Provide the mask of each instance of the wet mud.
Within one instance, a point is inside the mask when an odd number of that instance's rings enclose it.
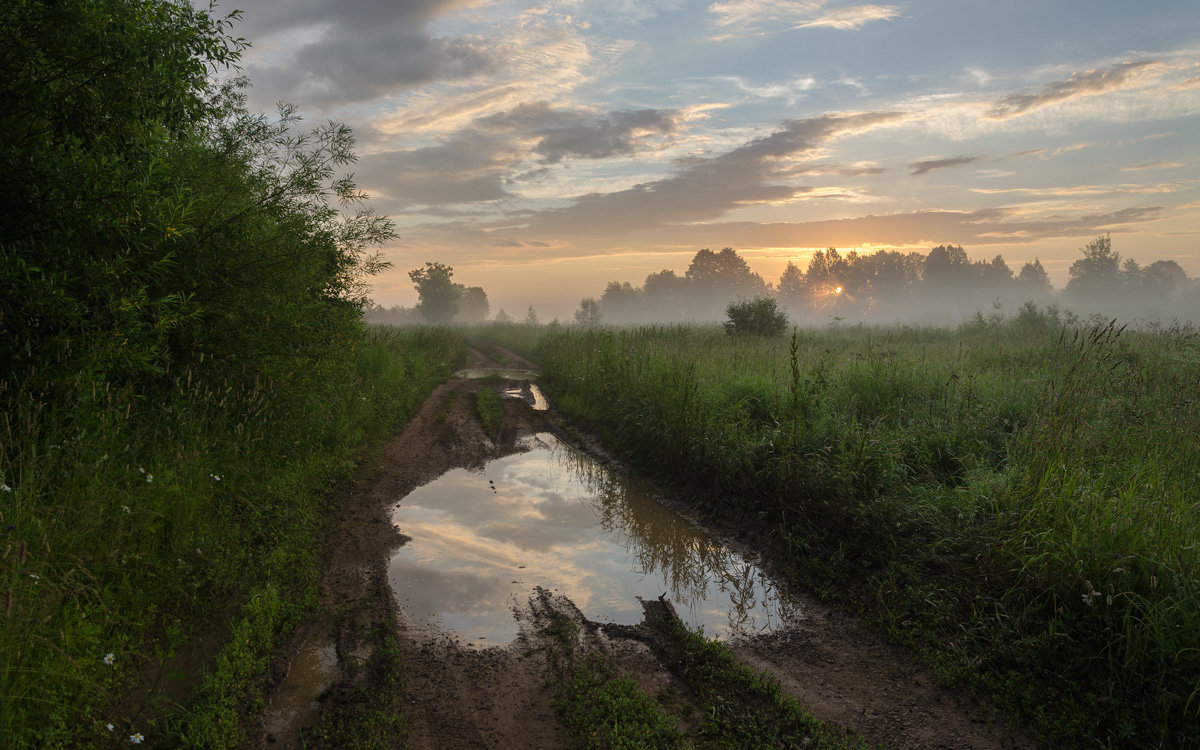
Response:
[[[768,566],[731,538],[698,527],[670,494],[630,479],[593,438],[562,428],[561,418],[535,387],[536,366],[505,350],[473,353],[476,365],[438,388],[417,415],[335,498],[322,580],[320,616],[300,626],[270,670],[267,710],[249,726],[247,747],[299,747],[319,745],[316,728],[380,687],[368,666],[378,642],[370,634],[387,627],[398,643],[402,688],[384,696],[405,726],[391,741],[393,748],[567,748],[569,739],[555,714],[547,678],[545,627],[550,611],[578,620],[596,648],[652,695],[672,693],[674,678],[648,647],[646,629],[637,626],[645,602],[664,596],[684,620],[727,639],[739,658],[756,669],[771,669],[784,688],[820,718],[833,721],[872,745],[894,748],[1032,748],[1030,740],[1002,727],[992,714],[966,697],[943,691],[915,660],[881,642],[850,619],[771,579]],[[499,440],[486,436],[474,411],[474,393],[484,387],[507,394]]]

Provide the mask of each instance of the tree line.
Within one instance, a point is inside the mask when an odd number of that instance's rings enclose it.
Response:
[[[1067,304],[1086,312],[1099,307],[1161,305],[1173,301],[1200,303],[1200,284],[1172,260],[1160,260],[1143,267],[1113,250],[1110,236],[1101,236],[1087,244],[1069,270],[1070,279],[1064,291],[1056,291],[1039,259],[1026,262],[1016,274],[999,254],[990,260],[972,260],[961,246],[939,245],[926,253],[885,250],[873,253],[844,252],[831,248],[815,252],[804,269],[789,261],[776,285],[768,284],[733,248],[699,250],[682,276],[668,269],[648,275],[642,286],[610,281],[600,296],[584,298],[575,314],[575,322],[624,324],[651,321],[670,323],[719,320],[726,315],[729,304],[739,299],[771,298],[797,322],[923,320],[952,323],[983,306],[1017,305],[1027,301]]]

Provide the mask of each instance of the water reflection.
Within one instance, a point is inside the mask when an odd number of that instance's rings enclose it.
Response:
[[[528,452],[492,461],[479,472],[457,469],[409,494],[396,509],[393,521],[412,540],[398,550],[390,563],[390,578],[403,612],[415,624],[432,626],[484,645],[507,643],[516,635],[513,606],[526,600],[537,585],[567,595],[592,620],[632,624],[641,620],[641,608],[635,597],[652,598],[665,593],[685,621],[724,638],[772,629],[796,615],[796,603],[777,590],[762,571],[677,514],[654,501],[643,486],[618,475],[545,433],[533,439]]]
[[[504,392],[505,397],[525,401],[536,411],[545,411],[548,407],[548,402],[544,395],[532,379],[536,378],[537,374],[534,370],[509,368],[475,367],[456,371],[455,376],[459,378],[470,379],[499,378],[516,383],[512,387],[506,388]]]

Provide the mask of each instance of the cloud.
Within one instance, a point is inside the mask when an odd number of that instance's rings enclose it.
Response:
[[[617,111],[599,115],[575,110],[555,109],[545,102],[519,105],[511,111],[476,120],[476,127],[532,137],[537,141],[532,150],[547,163],[554,164],[567,157],[598,159],[634,153],[646,138],[653,135],[666,135],[677,131],[679,111],[651,109]]]
[[[248,68],[254,82],[278,98],[324,108],[374,99],[436,81],[458,80],[500,70],[507,58],[504,48],[478,37],[438,37],[427,27],[436,19],[475,3],[460,0],[346,0],[336,3],[313,0],[278,0],[270,3],[256,3],[245,16],[245,25],[237,31],[263,41],[264,49],[277,51],[250,61]]]
[[[862,5],[828,11],[819,17],[796,25],[796,28],[827,27],[844,30],[857,30],[869,22],[881,20],[889,20],[900,15],[899,9],[894,6]]]
[[[555,107],[545,101],[519,105],[503,112],[484,116],[440,139],[436,145],[374,153],[358,173],[358,181],[391,211],[411,207],[508,200],[518,197],[509,189],[520,183],[539,180],[549,175],[548,167],[569,159],[599,160],[634,154],[645,148],[648,138],[674,133],[683,114],[677,111],[648,109],[605,112]]]
[[[857,30],[869,22],[894,18],[900,15],[898,8],[884,5],[862,5],[839,8],[827,8],[829,0],[729,0],[710,4],[708,8],[713,26],[724,31],[717,39],[725,39],[754,34],[762,34],[779,30],[824,27],[846,30]]]
[[[1028,243],[1050,238],[1094,236],[1099,233],[1131,231],[1126,227],[1158,219],[1162,209],[1158,206],[1146,206],[1070,217],[1022,218],[1016,209],[1000,208],[965,211],[936,210],[808,222],[763,224],[732,222],[703,226],[675,228],[668,233],[671,241],[699,246],[728,244],[740,248],[763,247],[853,247],[867,245],[915,245],[923,243],[945,243],[978,245]]]
[[[925,174],[934,170],[961,166],[980,161],[982,157],[978,155],[961,155],[954,157],[916,162],[909,164],[910,175],[916,176]]]
[[[610,193],[585,195],[578,198],[568,207],[526,214],[532,225],[555,231],[605,231],[713,220],[741,206],[791,201],[813,189],[791,183],[785,178],[803,172],[792,167],[791,160],[811,154],[821,145],[835,138],[892,121],[900,117],[897,113],[874,112],[845,115],[832,115],[792,121],[770,135],[755,139],[716,157],[696,158],[682,162],[676,172],[664,178]]]
[[[1152,169],[1168,169],[1179,168],[1185,165],[1179,162],[1159,160],[1159,161],[1131,165],[1122,167],[1122,171],[1138,171]]]
[[[1007,119],[1052,104],[1083,96],[1092,96],[1123,87],[1140,71],[1157,63],[1153,59],[1133,62],[1123,62],[1106,68],[1094,69],[1072,75],[1069,79],[1048,83],[1036,94],[1010,94],[995,104],[986,116],[991,119]]]

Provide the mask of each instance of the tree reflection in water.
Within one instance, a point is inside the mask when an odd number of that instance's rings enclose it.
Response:
[[[792,619],[799,614],[797,602],[776,587],[761,570],[724,545],[718,538],[698,528],[686,519],[654,500],[647,487],[615,473],[591,458],[548,436],[539,436],[548,447],[551,458],[550,466],[573,475],[587,490],[580,498],[596,515],[602,528],[614,536],[638,564],[641,573],[656,576],[668,587],[667,594],[685,620],[704,621],[700,611],[719,606],[715,599],[728,600],[726,636],[747,635],[768,630]]]

